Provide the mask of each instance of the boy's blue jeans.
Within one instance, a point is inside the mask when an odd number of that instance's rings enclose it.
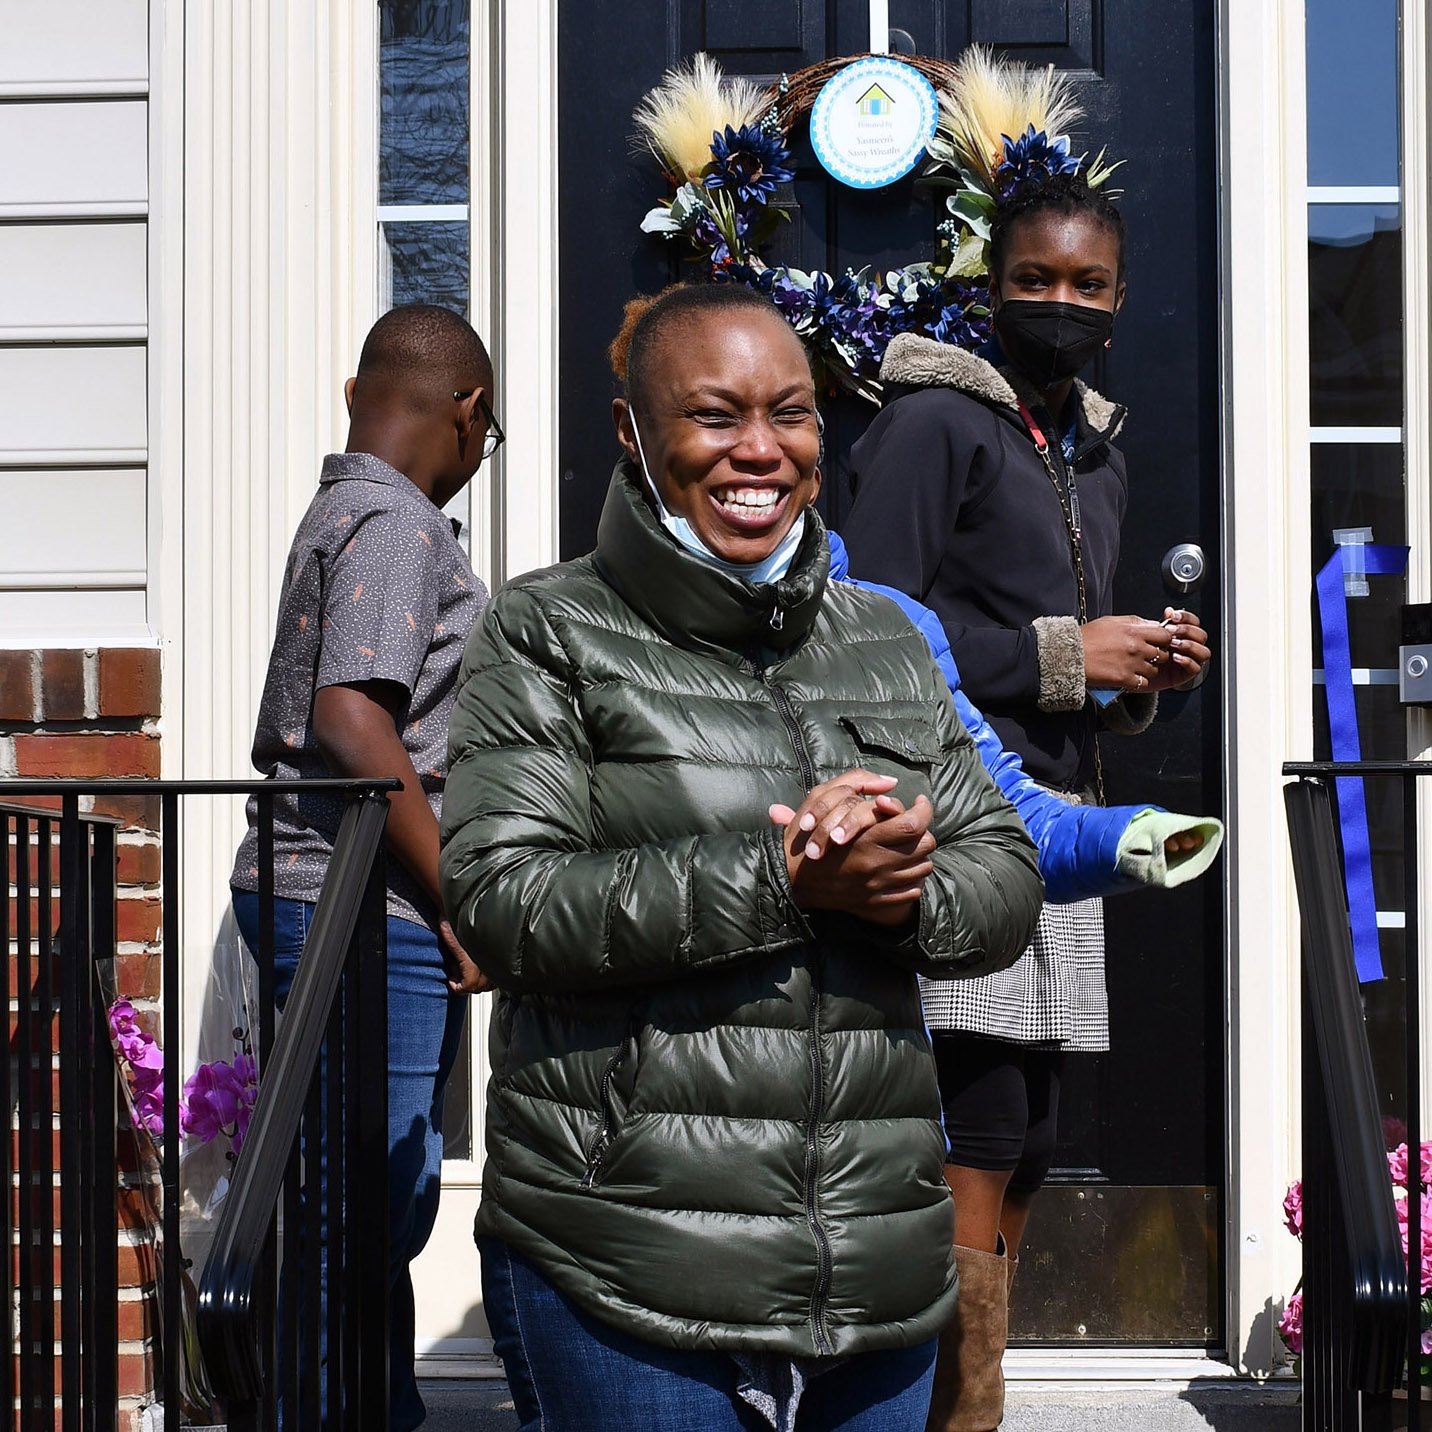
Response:
[[[426,1416],[414,1373],[415,1314],[410,1265],[425,1246],[433,1228],[438,1207],[443,1146],[443,1100],[446,1083],[458,1053],[466,1001],[449,993],[437,935],[424,925],[391,917],[387,921],[388,1017],[388,1151],[390,1320],[390,1425],[393,1432],[411,1432]],[[281,1010],[290,990],[315,907],[307,902],[275,899],[275,980],[277,1004]],[[240,932],[251,951],[259,948],[259,903],[257,893],[233,891],[233,905]],[[302,1376],[322,1376],[320,1369],[309,1369]],[[320,1345],[320,1365],[326,1350]]]

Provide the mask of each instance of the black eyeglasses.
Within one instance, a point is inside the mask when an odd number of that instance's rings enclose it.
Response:
[[[453,392],[454,401],[463,401],[478,391],[478,404],[486,420],[487,428],[483,443],[482,454],[483,461],[491,458],[497,449],[505,440],[505,435],[490,405],[477,389]]]

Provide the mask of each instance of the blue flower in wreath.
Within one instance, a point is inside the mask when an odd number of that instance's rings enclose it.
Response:
[[[943,306],[926,330],[936,341],[972,350],[982,345],[989,337],[990,327],[988,318],[971,315],[968,311],[973,301],[971,294],[963,293],[957,295]]]
[[[1032,122],[1018,140],[1002,135],[1004,157],[996,167],[993,176],[999,201],[1006,200],[1028,181],[1041,182],[1058,174],[1073,174],[1079,172],[1080,160],[1070,154],[1068,137],[1058,136],[1051,140],[1044,131],[1036,131]]]
[[[702,184],[709,190],[727,190],[739,205],[751,204],[764,205],[780,186],[794,179],[794,170],[788,165],[791,157],[780,136],[753,125],[743,125],[738,131],[728,124],[723,132],[714,131],[711,146],[713,162],[703,173]]]
[[[713,266],[721,267],[730,264],[735,257],[726,234],[709,212],[703,212],[697,219],[691,231],[696,242],[710,250],[710,261]],[[749,230],[745,216],[738,211],[734,217],[736,236],[743,240]]]
[[[765,288],[784,317],[794,326],[798,326],[809,315],[812,305],[811,291],[800,286],[783,273],[777,275],[775,270],[767,270],[773,277],[772,282]]]

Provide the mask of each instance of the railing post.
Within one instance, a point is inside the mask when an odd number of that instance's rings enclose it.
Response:
[[[351,1108],[356,1138],[354,1171],[387,1167],[387,937],[385,855],[380,847],[367,883],[356,938],[357,961],[350,965],[350,983],[353,989],[352,1060],[350,1067]],[[389,1400],[389,1220],[387,1179],[359,1178],[352,1181],[358,1216],[353,1229],[351,1267],[358,1271],[354,1293],[362,1310],[357,1327],[356,1365],[359,1375],[357,1406],[361,1409],[360,1429],[387,1429]]]
[[[1404,937],[1405,1064],[1409,1182],[1408,1217],[1408,1363],[1407,1381],[1409,1432],[1420,1432],[1423,1424],[1421,1396],[1421,1260],[1422,1232],[1421,1199],[1415,1194],[1421,1166],[1421,1080],[1420,1069],[1421,1013],[1419,946],[1420,873],[1418,854],[1418,780],[1414,774],[1402,775],[1404,838]]]
[[[38,1397],[42,1408],[52,1408],[55,1394],[54,1210],[53,1205],[54,1153],[54,1028],[55,1022],[52,876],[53,822],[45,816],[38,819],[35,855],[35,884],[38,898],[36,999],[40,1016],[35,1026],[37,1037],[31,1056],[30,1075],[34,1085],[36,1104],[34,1135],[39,1177],[27,1192],[34,1202],[36,1219],[36,1260],[42,1287],[37,1309],[36,1339],[40,1349],[38,1360],[40,1374]]]
[[[31,845],[29,816],[17,819],[16,870],[17,910],[16,968],[17,1000],[18,1163],[19,1289],[19,1390],[21,1418],[26,1420],[38,1410],[36,1388],[35,1229],[33,1198],[34,1185],[35,1113],[32,1061],[34,1041],[33,991],[31,983],[32,955]]]
[[[87,1191],[89,1211],[85,1218],[91,1271],[87,1284],[91,1293],[86,1309],[86,1380],[94,1419],[87,1422],[85,1432],[114,1432],[117,1420],[118,1382],[118,1229],[116,1140],[119,1098],[119,1072],[111,1051],[107,1011],[98,989],[97,966],[100,959],[115,958],[117,938],[117,852],[114,826],[97,822],[92,829],[93,849],[87,879],[87,901],[91,917],[91,960],[84,974],[89,1014],[87,1039],[90,1073],[90,1168],[94,1177]]]
[[[82,1309],[96,1294],[84,1276],[91,1231],[83,1216],[82,1203],[86,1189],[92,1187],[81,1090],[85,1087],[90,941],[88,887],[77,794],[63,797],[60,837],[60,1060],[61,1270],[61,1395],[64,1432],[78,1432],[82,1399]],[[43,879],[49,882],[48,853]]]
[[[178,1061],[182,1044],[179,960],[179,856],[181,851],[178,794],[168,790],[161,796],[162,1004],[162,1045],[169,1065],[164,1083],[161,1183],[162,1256],[158,1267],[161,1316],[162,1395],[166,1424],[178,1422],[181,1414],[181,1371],[183,1355],[180,1226],[180,1085]]]
[[[16,1282],[9,1253],[16,1231],[17,1211],[12,1201],[13,1164],[12,1151],[11,1112],[16,1105],[11,1080],[11,1061],[8,1048],[0,1062],[0,1106],[4,1112],[4,1136],[0,1148],[0,1185],[3,1189],[5,1248],[0,1284],[4,1295],[3,1329],[0,1333],[0,1403],[7,1412],[13,1407],[17,1390],[14,1372],[16,1350],[11,1310],[15,1306]],[[15,908],[29,897],[18,869],[19,820],[0,812],[0,834],[4,837],[5,897],[0,903],[0,941],[5,957],[0,983],[8,1034],[11,996],[9,952],[13,922],[17,940],[14,967],[17,973],[15,996],[18,1004],[23,983],[18,977],[22,964],[18,939],[18,907],[15,922],[11,920],[10,873],[14,869]]]
[[[1306,778],[1284,790],[1302,930],[1305,1007],[1303,1066],[1304,1111],[1305,1427],[1323,1432],[1371,1432],[1388,1421],[1391,1394],[1406,1356],[1407,1268],[1398,1234],[1360,988],[1357,983],[1331,796],[1324,777],[1349,770],[1284,768]]]

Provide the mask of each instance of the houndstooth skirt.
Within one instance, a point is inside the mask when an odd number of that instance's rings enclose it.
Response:
[[[1031,945],[1011,968],[988,976],[942,981],[920,980],[925,1017],[931,1031],[963,1031],[1008,1042],[1087,1052],[1106,1051],[1109,1046],[1108,1010],[1105,977],[1105,946],[1102,901],[1096,898],[1065,905],[1044,905]]]

